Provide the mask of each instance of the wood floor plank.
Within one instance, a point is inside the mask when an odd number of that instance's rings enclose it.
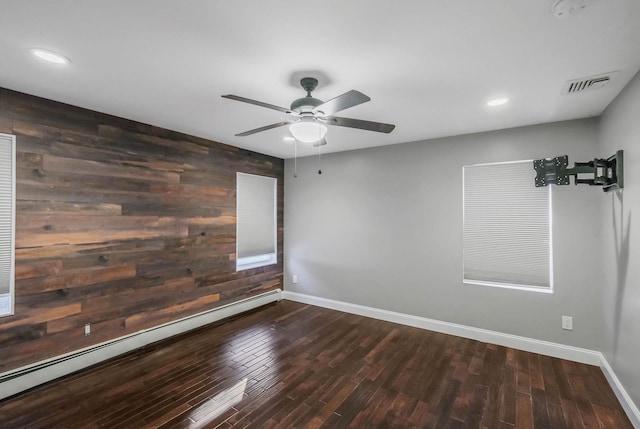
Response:
[[[531,396],[524,393],[518,392],[516,400],[516,427],[523,429],[529,429],[533,428],[533,413],[532,400]]]
[[[584,429],[584,424],[582,423],[582,419],[575,400],[570,400],[565,398],[561,398],[563,416],[567,426],[570,429]]]
[[[546,428],[551,427],[547,405],[545,393],[543,390],[537,389],[532,389],[532,403],[534,426],[536,428]]]
[[[15,428],[194,428],[358,428],[533,429],[542,428],[573,429],[629,429],[633,428],[599,368],[456,337],[287,301],[282,301],[140,349],[0,402],[0,427]]]

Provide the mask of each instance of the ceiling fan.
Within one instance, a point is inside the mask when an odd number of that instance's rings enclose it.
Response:
[[[385,133],[390,133],[396,125],[349,118],[333,116],[333,114],[357,105],[370,101],[369,97],[358,91],[352,90],[325,102],[311,96],[311,92],[315,90],[318,84],[318,80],[311,77],[301,78],[300,84],[307,93],[305,97],[299,98],[293,101],[290,108],[286,108],[234,95],[225,95],[221,97],[264,107],[282,112],[292,117],[291,119],[236,134],[236,136],[247,136],[260,132],[288,125],[293,137],[302,142],[315,143],[314,147],[326,144],[324,137],[327,131],[326,125],[347,127]]]

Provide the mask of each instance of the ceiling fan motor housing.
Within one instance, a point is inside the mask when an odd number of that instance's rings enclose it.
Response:
[[[294,100],[291,104],[291,110],[299,113],[306,112],[310,112],[316,107],[324,103],[323,101],[315,98],[311,96],[311,92],[315,90],[318,84],[318,80],[314,78],[310,77],[306,77],[301,79],[300,84],[305,91],[307,92],[307,96]]]
[[[306,96],[295,100],[291,103],[291,110],[300,113],[306,112],[310,112],[316,107],[324,103],[323,101],[310,96]]]

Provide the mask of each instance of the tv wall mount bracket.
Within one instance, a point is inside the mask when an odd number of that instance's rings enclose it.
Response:
[[[587,162],[576,162],[572,168],[568,168],[568,155],[551,158],[539,159],[533,161],[533,167],[536,172],[535,183],[535,187],[544,187],[550,184],[561,185],[570,185],[570,176],[574,176],[574,184],[587,184],[591,186],[602,186],[602,190],[606,192],[617,189],[621,189],[624,187],[623,174],[623,150],[618,150],[614,155],[606,159],[597,159]]]

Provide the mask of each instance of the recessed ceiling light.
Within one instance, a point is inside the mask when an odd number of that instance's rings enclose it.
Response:
[[[503,105],[507,103],[508,103],[509,99],[507,98],[498,98],[490,100],[487,103],[487,105],[493,107]]]
[[[30,50],[35,56],[41,59],[52,63],[59,64],[66,64],[70,62],[70,60],[64,56],[55,52],[37,48],[35,48]]]

